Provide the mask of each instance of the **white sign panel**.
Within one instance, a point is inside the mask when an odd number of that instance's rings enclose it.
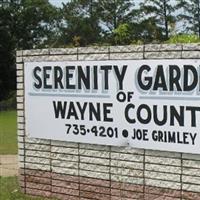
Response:
[[[150,149],[175,151],[193,153],[200,153],[200,60],[111,60],[107,61],[83,61],[49,62],[30,62],[25,63],[25,104],[26,132],[31,137],[67,141],[118,146],[127,146]]]

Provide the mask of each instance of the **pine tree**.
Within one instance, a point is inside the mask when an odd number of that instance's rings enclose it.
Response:
[[[101,29],[99,25],[98,8],[98,4],[96,0],[73,0],[65,4],[63,4],[63,12],[64,20],[66,24],[66,26],[63,30],[63,36],[65,39],[65,43],[68,44],[72,44],[76,46],[84,46],[90,44],[92,44],[98,42],[100,37]]]
[[[188,24],[187,25],[186,31],[191,31],[196,34],[200,37],[200,0],[177,0],[178,2],[177,7],[178,9],[182,9],[181,12],[182,13],[178,15],[179,19],[184,21]]]
[[[141,8],[141,12],[143,13],[143,17],[147,19],[144,20],[150,19],[150,20],[154,19],[154,21],[158,27],[160,27],[165,40],[166,40],[169,38],[170,30],[170,24],[174,24],[175,22],[175,18],[173,14],[173,13],[175,10],[175,8],[170,0],[145,0],[144,2],[140,4]]]
[[[0,101],[8,97],[10,92],[16,89],[15,82],[15,72],[16,74],[15,65],[15,53],[16,49],[28,49],[37,48],[41,46],[44,47],[46,41],[51,38],[54,33],[55,25],[54,27],[55,16],[57,12],[56,8],[50,4],[48,0],[0,0]]]
[[[100,17],[103,24],[108,30],[108,31],[112,32],[115,29],[121,24],[129,23],[134,14],[133,11],[134,2],[130,0],[99,0],[100,13]]]

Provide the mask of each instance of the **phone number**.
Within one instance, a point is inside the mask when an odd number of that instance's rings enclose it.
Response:
[[[71,133],[75,135],[84,135],[89,134],[91,133],[95,135],[93,136],[99,137],[103,137],[118,138],[118,128],[109,127],[99,126],[94,126],[90,128],[86,128],[86,126],[85,125],[69,124],[65,124],[66,128],[66,134],[71,134]]]

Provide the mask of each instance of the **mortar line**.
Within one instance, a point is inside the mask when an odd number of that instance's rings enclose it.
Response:
[[[112,186],[111,181],[111,146],[109,146],[109,177],[110,191],[110,200],[112,199],[112,193],[111,190],[112,192],[111,188],[111,184]]]
[[[52,140],[50,140],[50,178],[51,192],[51,198],[52,196],[53,190],[52,186],[53,188],[52,184],[53,180],[52,182],[52,152],[51,154],[52,150]]]
[[[143,163],[143,199],[145,200],[145,189],[146,185],[144,184],[146,184],[145,177],[145,169],[146,171],[145,166],[145,160],[146,154],[146,150],[144,149]]]
[[[78,143],[78,178],[79,182],[78,186],[79,192],[79,200],[80,200],[81,196],[80,195],[80,143]]]
[[[25,120],[26,122],[25,118],[26,120],[25,109],[25,104],[24,106],[25,100],[25,90],[23,90],[23,97],[22,95],[23,101],[23,109],[22,109],[24,113],[24,125],[23,129],[24,133],[24,144],[23,142],[24,148],[23,146],[24,152],[24,188],[25,186],[24,192],[26,195],[27,189],[26,184],[27,186],[26,175],[26,129]],[[24,85],[25,87],[25,81],[24,77],[25,79],[24,72],[24,63],[22,63],[23,80],[23,86],[25,89]],[[23,51],[22,53],[22,61],[23,59]],[[18,103],[19,105],[19,102]]]
[[[180,194],[181,192],[181,200],[183,199],[183,189],[182,185],[183,181],[182,182],[183,170],[183,153],[181,153],[181,173],[180,178],[181,188],[180,188],[181,190]]]

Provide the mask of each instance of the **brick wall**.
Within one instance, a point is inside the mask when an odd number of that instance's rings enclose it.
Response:
[[[17,51],[17,96],[18,130],[18,136],[20,176],[19,177],[21,187],[24,193],[36,196],[55,197],[58,199],[73,200],[131,200],[136,199],[155,200],[185,200],[187,199],[196,200],[200,199],[200,155],[158,151],[119,147],[114,147],[98,145],[81,144],[49,140],[37,139],[31,139],[26,136],[24,118],[24,62],[29,61],[40,61],[95,60],[144,59],[187,59],[200,58],[200,45],[196,44],[186,44],[184,45],[156,45],[134,46],[92,47],[84,48],[31,50]]]

